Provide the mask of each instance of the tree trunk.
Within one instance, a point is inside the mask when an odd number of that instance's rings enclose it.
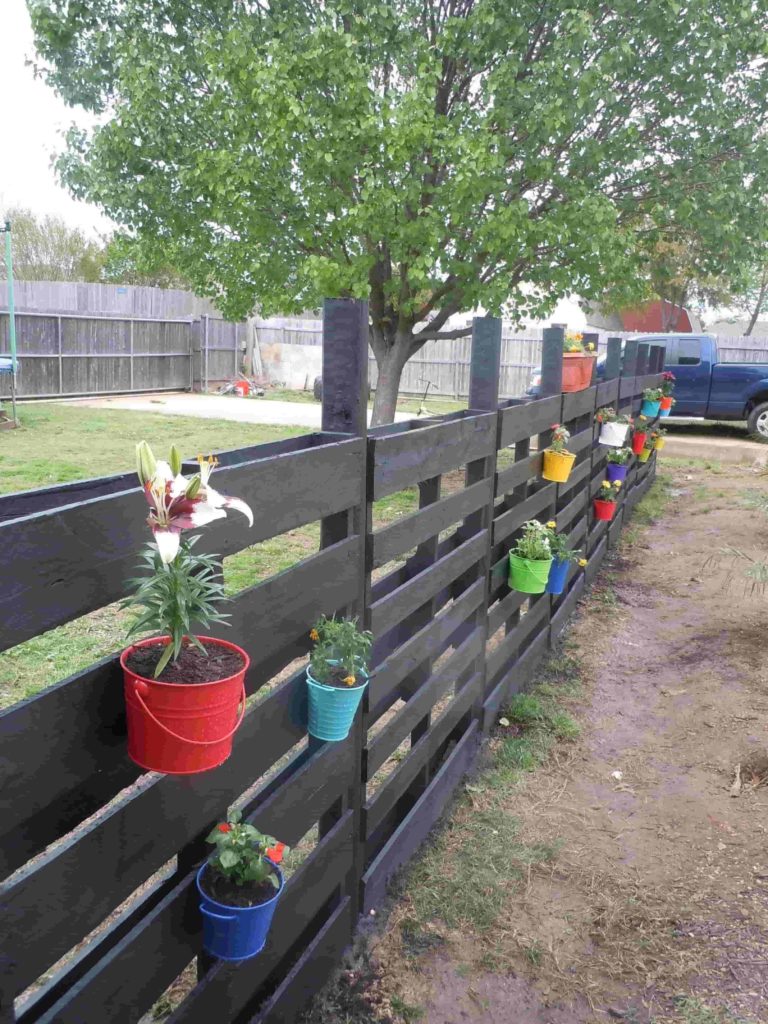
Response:
[[[762,307],[766,297],[766,291],[768,291],[768,271],[764,270],[761,280],[761,285],[755,305],[745,336],[750,336],[759,318]]]
[[[374,352],[377,362],[378,376],[374,399],[371,426],[394,423],[397,399],[402,372],[410,353],[411,337],[400,335],[394,338],[386,348],[374,343]]]

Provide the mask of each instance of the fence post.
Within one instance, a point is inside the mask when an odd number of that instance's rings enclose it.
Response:
[[[643,376],[650,372],[649,364],[650,350],[650,345],[647,343],[639,343],[637,349],[636,376]]]
[[[62,336],[62,318],[59,314],[57,317],[57,346],[58,368],[58,391],[61,396],[63,393],[63,359]]]
[[[582,336],[584,345],[593,344],[594,346],[594,352],[597,357],[598,352],[599,338],[599,332],[584,332]],[[593,367],[593,368],[590,386],[594,385],[597,381],[597,358]]]
[[[190,321],[188,326],[189,346],[189,382],[191,391],[202,391],[201,344],[202,326],[200,318]]]
[[[129,361],[129,387],[132,392],[134,389],[134,322],[132,318],[129,322],[129,352],[130,356]]]
[[[367,537],[368,527],[367,487],[368,461],[365,440],[367,435],[368,347],[368,303],[363,301],[343,299],[326,299],[323,306],[322,401],[322,431],[354,434],[363,440],[359,463],[359,495],[356,507],[327,517],[321,521],[321,549],[353,536],[359,543],[357,591],[354,605],[344,611],[358,618],[361,628],[368,629],[370,625],[370,603],[368,599]],[[365,849],[362,831],[362,807],[365,795],[364,784],[367,692],[355,719],[348,742],[352,744],[353,772],[346,798],[324,815],[319,824],[320,836],[325,835],[348,809],[354,811],[352,863],[345,890],[351,900],[353,929],[359,914]],[[310,739],[310,747],[322,745],[320,741]]]
[[[553,326],[543,329],[542,367],[541,374],[540,397],[547,397],[562,393],[563,346],[565,332],[562,326]]]
[[[622,341],[621,337],[609,337],[607,340],[607,349],[604,378],[607,380],[619,377],[621,369]]]

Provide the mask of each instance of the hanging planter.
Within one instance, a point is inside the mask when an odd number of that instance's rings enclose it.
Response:
[[[646,430],[647,421],[645,417],[640,415],[635,423],[631,441],[632,452],[637,456],[641,453],[647,437],[647,428]]]
[[[626,448],[612,449],[607,455],[608,460],[606,468],[606,480],[610,483],[617,481],[622,482],[626,479],[628,468],[628,462],[631,456],[631,449]]]
[[[595,418],[596,422],[601,425],[598,441],[600,445],[622,448],[626,442],[627,433],[633,421],[631,416],[617,413],[613,407],[603,407],[597,411]]]
[[[663,449],[666,443],[666,429],[658,428],[652,431],[650,436],[655,450],[659,451]]]
[[[549,572],[546,588],[546,593],[557,595],[562,594],[566,585],[571,564],[576,561],[582,567],[586,566],[587,560],[580,557],[580,551],[569,547],[564,536],[555,532],[556,525],[553,519],[546,527],[549,532],[549,544],[553,559]]]
[[[131,627],[131,634],[155,625],[161,635],[136,642],[121,653],[128,734],[128,755],[142,768],[167,774],[194,774],[221,765],[231,754],[232,738],[245,713],[245,675],[250,659],[240,647],[222,640],[195,636],[190,629],[194,621],[206,626],[225,620],[215,605],[226,597],[220,579],[220,564],[210,556],[196,554],[192,549],[197,538],[182,539],[182,532],[225,517],[227,507],[237,508],[253,524],[251,510],[244,502],[214,492],[208,481],[216,460],[199,458],[200,471],[189,480],[181,475],[181,457],[174,445],[168,462],[157,462],[145,441],[137,445],[138,475],[150,507],[149,522],[155,538],[143,557],[148,574],[138,579],[136,591],[121,606],[138,606],[143,610]]]
[[[549,447],[544,450],[543,457],[542,477],[546,480],[553,482],[563,483],[568,480],[577,456],[567,451],[567,443],[570,439],[570,433],[565,427],[555,423],[552,427],[553,435]]]
[[[643,390],[643,400],[641,405],[640,414],[649,419],[655,419],[659,414],[662,395],[662,390],[659,388],[651,388]]]
[[[284,880],[278,864],[282,859],[285,845],[263,835],[250,824],[241,824],[240,812],[230,811],[227,821],[216,826],[206,840],[216,846],[216,851],[196,874],[196,885],[202,899],[199,907],[203,920],[203,948],[212,956],[225,961],[242,961],[256,956],[265,946],[275,910],[284,887]]]
[[[535,520],[530,520],[523,525],[523,531],[514,548],[509,555],[509,585],[512,589],[529,594],[540,594],[545,592],[553,559],[550,543],[550,530],[554,529],[554,521],[546,526]]]
[[[673,397],[669,396],[668,398],[663,398],[660,404],[660,417],[666,417],[670,415],[673,408],[677,401]]]
[[[668,371],[664,371],[663,375],[661,387],[662,396],[660,402],[660,417],[669,416],[672,408],[676,400],[672,397],[675,386],[675,375]]]
[[[564,345],[562,375],[562,392],[569,393],[584,390],[590,386],[597,357],[591,354],[594,349],[594,344],[590,343],[585,347],[583,343],[583,335],[576,332],[567,332],[564,339]]]
[[[369,679],[367,668],[372,642],[371,633],[358,630],[356,620],[327,619],[324,615],[315,625],[310,634],[315,645],[307,672],[308,702],[308,733],[318,739],[335,742],[343,740],[347,737]]]
[[[600,488],[593,502],[594,515],[596,520],[608,521],[612,520],[615,510],[619,491],[622,485],[620,481],[616,480],[610,484],[606,479],[601,484]]]

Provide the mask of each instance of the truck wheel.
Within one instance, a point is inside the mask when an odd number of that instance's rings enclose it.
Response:
[[[768,439],[768,402],[764,402],[755,406],[749,414],[747,422],[748,431],[752,434],[757,434],[763,438]]]

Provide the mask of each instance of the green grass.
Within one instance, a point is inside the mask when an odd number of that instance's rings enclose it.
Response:
[[[406,884],[412,920],[422,929],[428,922],[440,920],[450,927],[486,934],[492,932],[507,896],[526,875],[531,865],[552,861],[558,854],[558,844],[530,843],[520,831],[520,824],[514,813],[514,791],[521,778],[544,762],[555,743],[572,741],[579,733],[578,725],[563,707],[563,702],[574,697],[580,690],[577,667],[572,658],[551,658],[540,671],[538,684],[529,692],[515,696],[499,719],[500,726],[489,747],[489,765],[465,786],[452,815],[408,874]]]
[[[306,432],[306,428],[252,424],[121,410],[92,409],[70,404],[22,404],[20,414],[22,428],[2,434],[0,452],[0,494],[128,471],[135,467],[134,450],[137,442],[145,438],[158,453],[164,453],[174,442],[185,457],[281,439]]]
[[[676,1010],[679,1015],[680,1024],[748,1024],[735,1016],[729,1010],[713,1008],[696,998],[684,997],[677,1001]]]
[[[267,389],[262,400],[295,402],[305,404],[321,404],[315,399],[312,391],[297,390],[281,388]],[[467,408],[466,401],[440,397],[428,397],[424,403],[429,414],[434,415],[439,415]],[[418,396],[400,396],[397,402],[397,411],[417,414],[422,404],[422,398]],[[372,397],[368,404],[370,409],[374,403]]]

